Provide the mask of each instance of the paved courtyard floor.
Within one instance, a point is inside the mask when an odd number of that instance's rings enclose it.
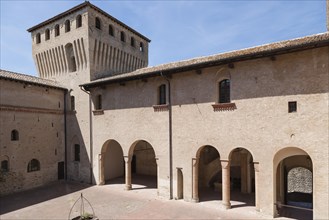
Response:
[[[69,213],[76,200],[80,198],[81,193],[91,203],[95,213],[99,219],[272,219],[255,211],[254,206],[242,205],[236,201],[232,201],[232,209],[228,210],[224,210],[221,206],[219,200],[202,201],[199,203],[192,203],[181,200],[169,200],[158,197],[156,189],[151,187],[146,187],[142,185],[133,184],[133,190],[129,191],[123,191],[124,184],[112,184],[101,186],[92,186],[84,184],[65,182],[59,182],[48,186],[0,198],[0,219],[69,219]],[[81,207],[80,201],[72,208],[71,218],[77,216]],[[86,212],[92,213],[91,209],[85,201],[84,208]]]

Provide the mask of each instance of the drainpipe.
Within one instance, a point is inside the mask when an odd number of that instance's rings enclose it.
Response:
[[[170,199],[173,199],[173,174],[172,169],[173,171],[172,152],[172,112],[171,95],[171,86],[170,81],[167,77],[163,75],[162,71],[161,70],[160,75],[167,81],[168,85],[168,98],[169,116],[169,167],[170,185]]]
[[[65,180],[67,180],[67,100],[66,102],[67,98],[67,90],[65,90],[64,93],[64,101],[63,99],[64,103],[64,155],[65,153],[64,158],[64,168],[65,176]]]
[[[80,85],[80,89],[87,94],[88,94],[89,100],[89,122],[90,140],[90,183],[92,186],[93,182],[93,132],[92,125],[93,127],[92,120],[92,116],[91,105],[91,101],[90,92],[86,90],[81,86]]]

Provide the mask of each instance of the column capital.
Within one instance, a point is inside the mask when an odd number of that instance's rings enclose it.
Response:
[[[131,158],[128,156],[124,156],[124,160],[126,163],[130,162]]]
[[[230,164],[230,160],[220,160],[222,168],[222,169],[226,169],[229,168]]]
[[[255,172],[259,172],[260,168],[259,166],[259,162],[254,162],[254,168]]]

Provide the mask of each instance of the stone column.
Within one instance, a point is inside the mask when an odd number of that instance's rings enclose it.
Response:
[[[259,162],[254,162],[255,178],[255,206],[257,211],[260,211],[259,202]]]
[[[103,185],[105,184],[104,171],[104,153],[102,153],[98,155],[99,157],[99,185]]]
[[[228,160],[221,160],[222,172],[222,204],[226,209],[230,209],[231,208],[230,197],[230,161]]]
[[[131,180],[131,158],[128,156],[124,156],[125,164],[125,190],[130,190],[132,189]]]
[[[199,202],[198,191],[198,159],[196,158],[192,158],[192,175],[193,179],[192,186],[192,202],[196,203]]]
[[[156,160],[157,170],[157,194],[159,197],[160,192],[159,194],[159,158],[156,157],[155,160]]]

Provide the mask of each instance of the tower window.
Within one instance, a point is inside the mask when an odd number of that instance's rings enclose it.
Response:
[[[41,38],[40,33],[37,33],[36,36],[36,42],[38,45],[41,41]]]
[[[219,82],[219,103],[230,103],[231,99],[230,101],[230,80],[228,79],[226,79]]]
[[[288,111],[289,113],[296,112],[297,112],[297,102],[295,101],[290,101],[292,102],[288,102]]]
[[[67,59],[68,66],[69,68],[69,72],[75,72],[77,69],[76,61],[74,53],[73,46],[71,43],[69,43],[65,46],[65,50]]]
[[[59,36],[60,34],[60,28],[58,24],[55,26],[55,37]]]
[[[131,37],[131,42],[130,42],[132,47],[135,47],[135,41],[134,37]]]
[[[45,40],[49,40],[50,38],[50,30],[48,29],[46,29],[45,34]]]
[[[41,170],[40,169],[40,163],[37,159],[33,159],[28,163],[27,172],[32,172]]]
[[[80,160],[80,145],[79,144],[75,144],[74,147],[74,161],[75,161],[79,162]]]
[[[140,52],[144,52],[144,45],[141,41],[140,44],[140,48],[139,46]]]
[[[9,165],[8,160],[5,160],[1,161],[1,171],[4,172],[8,172],[9,170]]]
[[[78,28],[82,26],[82,16],[80,15],[79,14],[76,18],[76,28]]]
[[[121,41],[124,42],[125,42],[125,33],[122,31],[121,30],[120,37]]]
[[[112,25],[109,25],[109,35],[114,36],[114,30]]]
[[[95,109],[98,110],[102,109],[102,95],[97,95],[96,98]]]
[[[75,109],[75,97],[73,96],[71,96],[71,101],[70,99],[71,103],[71,110],[74,111]]]
[[[159,89],[158,93],[159,97],[158,100],[158,104],[161,105],[162,105],[166,104],[166,86],[167,85],[163,84],[161,86],[160,84],[158,91]]]
[[[101,22],[99,18],[97,16],[95,19],[95,27],[100,30],[101,30]]]
[[[11,133],[11,139],[12,141],[16,141],[19,140],[19,132],[16,130],[12,130]]]
[[[70,32],[70,22],[71,21],[67,20],[65,22],[65,32]]]

